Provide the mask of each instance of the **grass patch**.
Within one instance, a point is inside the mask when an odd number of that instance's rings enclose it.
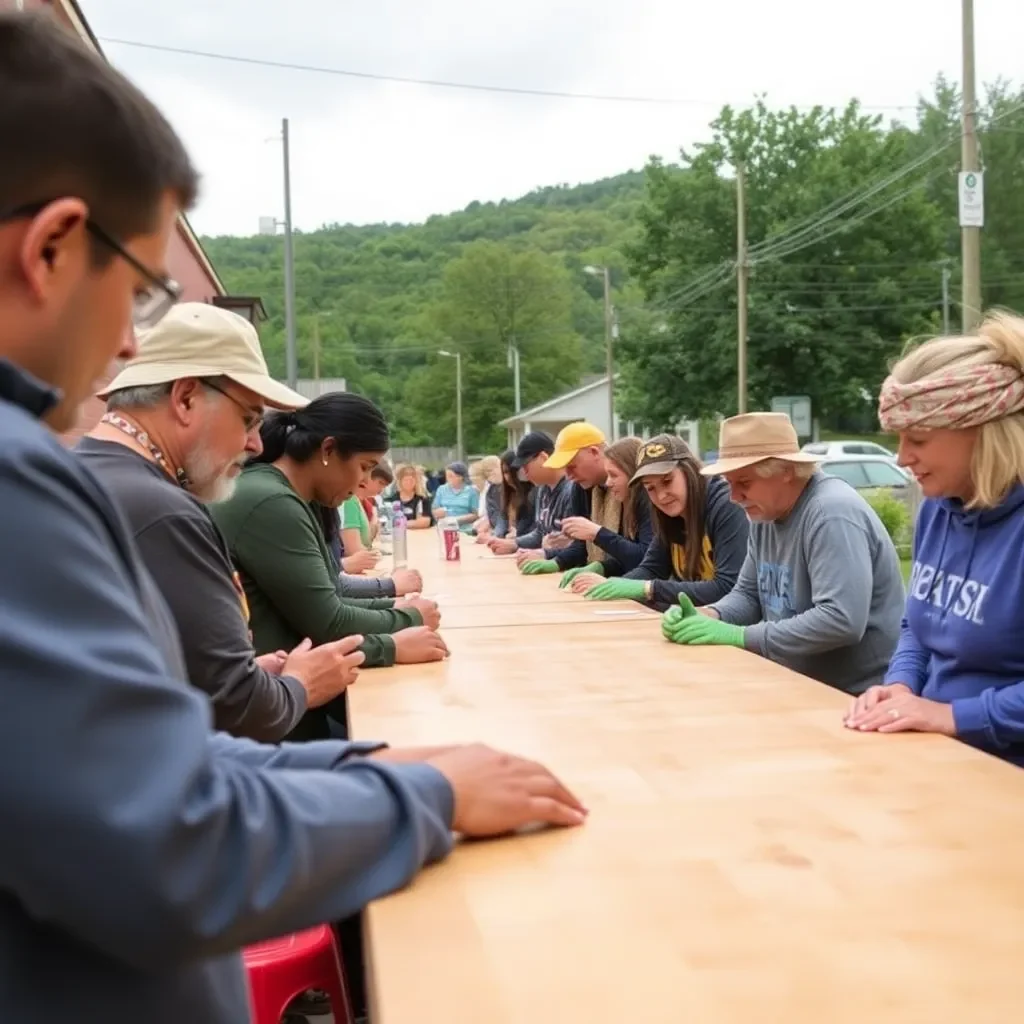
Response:
[[[901,557],[900,561],[901,563],[901,568],[905,584],[909,582],[912,564],[912,559],[909,557]]]

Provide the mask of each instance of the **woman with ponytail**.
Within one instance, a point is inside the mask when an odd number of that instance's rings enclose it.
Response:
[[[950,735],[1024,767],[1024,501],[1024,319],[1004,312],[988,316],[972,336],[935,338],[908,352],[893,368],[880,391],[879,417],[884,430],[899,434],[899,462],[913,472],[924,494],[913,540],[913,563],[899,641],[883,685],[871,687],[854,702],[844,721],[851,730],[884,732],[921,731]]]
[[[242,472],[234,497],[212,510],[240,574],[249,604],[254,645],[258,654],[292,649],[307,638],[315,645],[352,635],[362,635],[367,667],[440,660],[448,653],[436,631],[440,618],[436,603],[417,598],[373,602],[373,607],[339,595],[336,569],[324,535],[318,506],[334,510],[351,495],[389,449],[389,434],[383,415],[368,399],[347,392],[321,396],[300,411],[269,416],[260,432],[264,450]],[[310,711],[292,738],[320,738],[331,734],[326,717],[344,718],[330,705]]]

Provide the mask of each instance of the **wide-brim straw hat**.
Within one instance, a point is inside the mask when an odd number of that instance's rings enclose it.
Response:
[[[716,461],[702,468],[701,473],[708,476],[727,474],[769,459],[778,459],[796,464],[819,463],[822,457],[801,450],[796,432],[789,417],[784,413],[762,412],[738,415],[725,420],[721,423],[718,455]]]

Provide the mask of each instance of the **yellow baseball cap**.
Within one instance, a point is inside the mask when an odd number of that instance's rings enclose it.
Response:
[[[585,422],[576,422],[570,424],[561,430],[556,438],[554,451],[545,462],[545,468],[561,469],[567,466],[581,449],[593,446],[604,446],[607,438],[600,429]]]

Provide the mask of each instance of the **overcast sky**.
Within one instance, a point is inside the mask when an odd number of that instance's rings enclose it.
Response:
[[[191,221],[204,234],[253,234],[260,214],[282,215],[280,118],[291,118],[293,213],[296,226],[308,231],[326,223],[409,222],[462,208],[471,201],[517,197],[539,186],[595,180],[643,165],[650,153],[674,159],[680,147],[705,137],[707,123],[723,103],[744,104],[761,92],[774,104],[842,104],[853,96],[889,117],[906,116],[940,71],[960,80],[960,0],[859,0],[855,3],[814,0],[631,0],[525,0],[497,3],[487,0],[180,0],[170,5],[121,0],[81,0],[81,7],[111,60],[158,102],[187,142],[205,179],[202,200]],[[114,38],[245,57],[397,76],[569,92],[674,98],[688,102],[642,104],[499,94],[374,81],[144,50],[112,42]],[[1003,76],[1019,83],[1024,73],[1024,0],[975,0],[978,84]]]

